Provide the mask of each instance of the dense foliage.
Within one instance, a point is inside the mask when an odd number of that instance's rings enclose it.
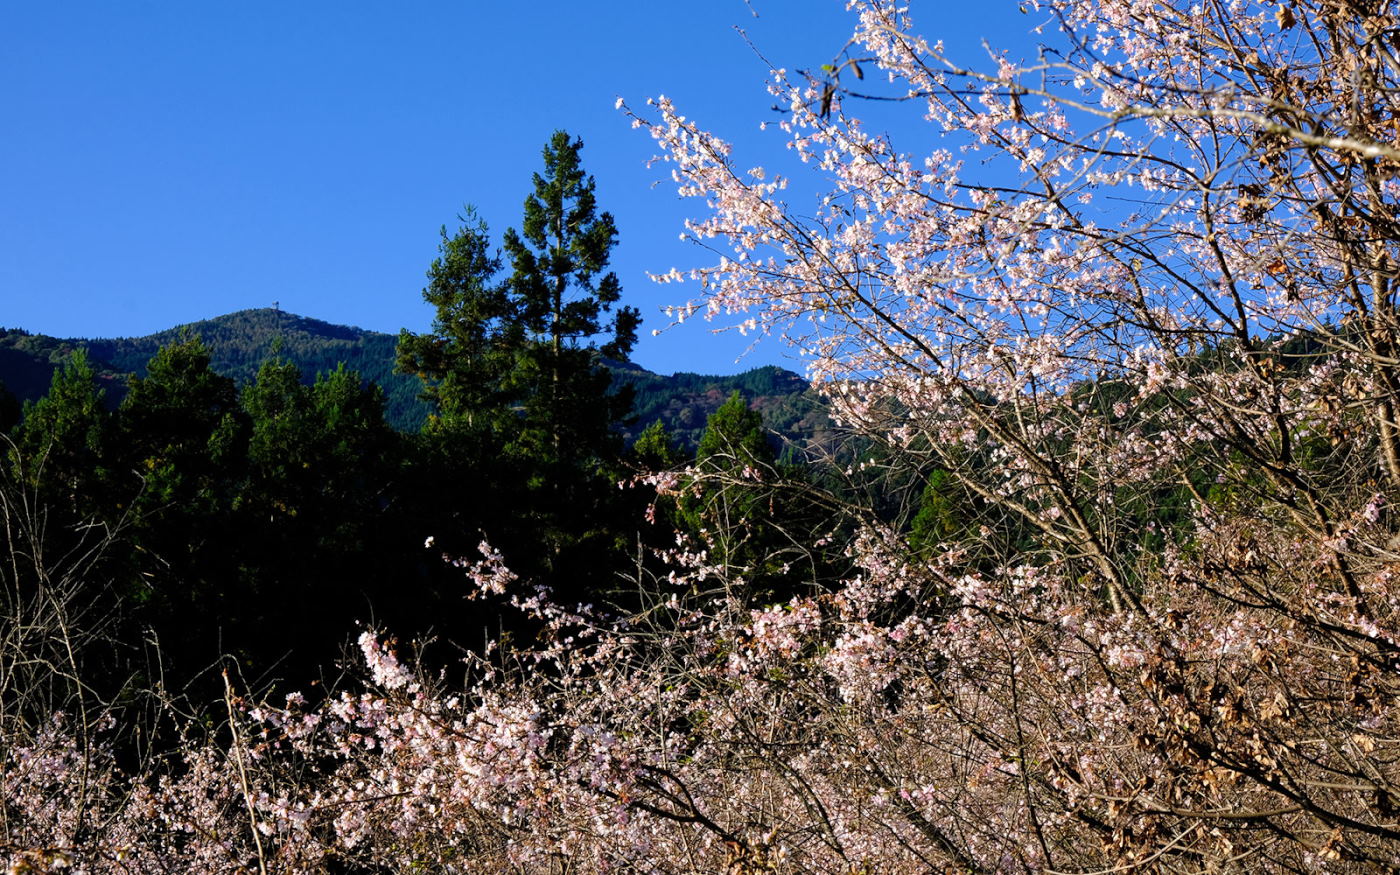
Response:
[[[400,356],[435,412],[416,434],[390,428],[384,391],[344,363],[308,375],[292,360],[381,357],[387,337],[265,310],[241,313],[200,324],[213,342],[187,329],[141,340],[65,342],[17,331],[6,334],[7,348],[49,366],[51,381],[10,436],[6,471],[30,496],[19,506],[36,519],[37,557],[93,552],[88,573],[109,583],[110,633],[124,651],[101,682],[114,689],[131,680],[189,694],[196,711],[218,694],[224,657],[259,688],[294,688],[330,675],[357,620],[389,625],[405,637],[434,636],[457,647],[478,646],[487,628],[529,636],[535,626],[461,600],[457,571],[440,560],[441,550],[470,551],[487,529],[515,566],[580,598],[618,600],[621,571],[634,567],[637,538],[658,545],[660,537],[644,520],[646,491],[620,482],[686,461],[681,448],[661,461],[623,452],[630,428],[628,382],[647,384],[653,406],[677,398],[668,380],[632,367],[606,369],[603,352],[625,355],[636,314],[625,308],[600,349],[582,332],[600,328],[586,290],[572,287],[605,264],[611,225],[598,224],[578,270],[563,272],[567,323],[555,339],[547,304],[511,289],[520,277],[501,277],[476,230],[446,237],[424,296],[439,309],[436,335],[400,337]],[[577,191],[566,198],[540,179],[528,205],[591,197],[592,184],[577,167],[578,142],[557,136],[546,151],[557,176]],[[771,368],[732,378],[681,377],[682,393],[733,383],[775,393],[802,392],[806,384]],[[135,373],[119,385],[93,364],[92,350]],[[687,402],[704,420],[705,400]],[[601,288],[614,297],[616,281],[604,279]],[[570,221],[587,226],[585,206]],[[551,374],[557,339],[559,381]],[[139,665],[153,651],[160,664]],[[258,354],[262,364],[241,379]]]
[[[619,547],[613,515],[631,506],[617,500],[622,445],[617,428],[631,410],[631,392],[616,385],[604,359],[625,359],[636,341],[637,309],[618,305],[621,292],[616,274],[606,270],[617,233],[610,213],[597,211],[594,179],[581,168],[582,142],[559,130],[543,150],[545,173],[535,175],[520,230],[507,229],[503,247],[511,271],[501,278],[502,260],[491,254],[488,227],[468,208],[464,225],[451,237],[443,228],[439,258],[432,263],[424,297],[437,311],[430,334],[400,333],[398,367],[421,378],[434,411],[423,437],[445,456],[471,446],[475,460],[493,460],[493,492],[513,502],[518,512],[495,521],[496,537],[523,570],[568,584],[576,592],[598,591],[600,583],[584,579],[594,569],[607,569]],[[444,542],[449,549],[465,549],[469,544]],[[476,471],[462,471],[464,479],[480,478]]]
[[[189,337],[199,337],[208,349],[213,370],[243,386],[253,380],[264,361],[277,358],[296,364],[306,381],[343,365],[381,388],[385,396],[385,420],[401,432],[418,431],[432,407],[420,397],[424,389],[416,374],[397,372],[395,364],[398,336],[319,321],[271,309],[246,310],[136,338],[98,339],[62,339],[15,329],[0,329],[0,379],[18,400],[36,400],[46,393],[54,376],[75,349],[84,348],[104,389],[105,402],[114,408],[126,394],[129,375],[143,375],[147,361],[163,347]],[[738,389],[764,412],[766,425],[799,444],[822,440],[829,427],[824,406],[798,375],[768,365],[730,376],[690,374],[660,375],[626,362],[604,360],[618,385],[632,387],[635,399],[629,419],[620,424],[623,435],[632,440],[647,425],[660,419],[684,446],[695,447],[708,417],[733,390]]]

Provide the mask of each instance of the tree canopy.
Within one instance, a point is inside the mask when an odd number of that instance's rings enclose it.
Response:
[[[594,180],[581,166],[582,142],[559,130],[543,149],[544,171],[534,175],[520,230],[509,228],[504,236],[504,259],[492,252],[487,225],[469,207],[456,235],[443,230],[439,256],[430,267],[424,297],[437,311],[430,334],[401,333],[397,363],[402,370],[420,375],[436,413],[424,436],[448,446],[467,448],[470,459],[494,458],[498,499],[518,508],[523,530],[499,514],[490,522],[498,542],[543,564],[529,566],[540,574],[562,573],[567,556],[570,578],[599,563],[598,557],[584,558],[616,539],[606,532],[620,509],[613,484],[622,473],[620,423],[630,410],[632,395],[626,388],[615,389],[604,359],[625,359],[636,340],[637,309],[620,305],[620,282],[606,267],[618,233],[610,213],[597,211]],[[459,474],[463,487],[477,475],[466,469]],[[536,547],[523,546],[526,532]]]

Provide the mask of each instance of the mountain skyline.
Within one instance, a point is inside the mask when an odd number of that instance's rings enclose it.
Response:
[[[772,98],[765,90],[772,66],[815,70],[842,52],[856,19],[840,3],[805,0],[723,0],[701,4],[608,4],[549,2],[536,5],[430,2],[408,5],[307,3],[10,5],[0,32],[0,101],[7,124],[0,150],[0,281],[6,300],[0,321],[55,336],[140,336],[213,314],[272,305],[382,332],[427,331],[434,312],[419,296],[443,224],[451,231],[468,203],[489,223],[494,240],[521,221],[521,205],[550,134],[560,128],[584,140],[583,165],[597,180],[598,207],[614,215],[619,235],[611,266],[623,284],[623,303],[640,308],[644,321],[634,359],[651,370],[729,372],[768,363],[800,370],[796,352],[777,338],[764,338],[745,356],[756,335],[709,333],[748,316],[727,313],[669,329],[664,309],[704,295],[698,282],[658,286],[647,276],[709,265],[714,253],[683,237],[685,220],[703,213],[703,204],[678,195],[652,140],[615,107],[617,100],[644,114],[648,97],[667,96],[732,142],[741,169],[764,163],[772,173],[797,174],[761,156],[780,144]],[[1034,26],[1013,4],[1008,10],[937,8],[938,34],[960,58],[984,58],[982,39]],[[815,192],[797,186],[792,203],[816,208]]]
[[[422,387],[417,377],[394,372],[397,335],[329,322],[273,308],[254,308],[171,327],[144,336],[103,338],[55,337],[20,326],[0,327],[0,383],[23,401],[34,401],[46,392],[53,373],[76,347],[86,349],[107,392],[109,405],[119,403],[130,375],[143,375],[146,362],[162,347],[190,335],[199,336],[209,348],[213,369],[245,386],[254,379],[263,362],[281,357],[299,366],[304,382],[342,365],[384,390],[386,419],[401,431],[415,431],[429,414],[429,406],[417,397]],[[660,375],[632,362],[606,362],[618,386],[629,386],[635,394],[634,419],[622,432],[629,441],[652,421],[661,420],[682,446],[694,447],[709,416],[735,390],[763,415],[767,426],[786,441],[805,443],[830,427],[823,408],[801,375],[769,364],[728,375],[708,375],[682,371]]]

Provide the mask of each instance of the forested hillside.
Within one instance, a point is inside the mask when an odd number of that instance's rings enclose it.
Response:
[[[451,257],[488,251],[485,225],[468,225],[443,240],[427,296],[439,312],[431,333],[387,335],[266,310],[244,311],[139,338],[62,340],[12,329],[0,336],[0,372],[26,404],[0,394],[0,502],[10,501],[45,548],[23,547],[10,529],[12,551],[76,557],[85,577],[72,594],[109,613],[108,636],[119,645],[89,682],[96,688],[153,670],[138,659],[143,635],[158,642],[163,682],[197,699],[214,693],[208,668],[229,657],[258,685],[305,684],[330,669],[353,622],[371,616],[411,636],[440,636],[454,647],[480,647],[485,625],[526,635],[539,629],[463,599],[459,570],[442,558],[470,554],[486,538],[518,572],[568,598],[631,603],[626,580],[657,562],[635,552],[673,547],[677,530],[698,534],[726,519],[730,492],[695,488],[683,500],[658,499],[652,479],[675,476],[693,459],[715,474],[766,471],[795,491],[811,479],[802,457],[830,428],[823,408],[798,376],[770,366],[731,377],[659,376],[624,362],[635,336],[636,312],[588,281],[606,261],[602,245],[584,261],[540,260],[535,253],[559,245],[557,222],[528,237],[512,236],[518,275],[496,286],[500,263]],[[574,200],[576,221],[607,242],[610,218],[593,212],[578,155],[583,145],[560,132],[546,149],[554,181],[537,180],[540,214]],[[814,524],[813,504],[769,497],[761,517],[803,532]],[[811,571],[815,560],[795,554],[785,565]]]
[[[341,364],[383,389],[387,422],[400,431],[417,431],[430,411],[419,397],[423,386],[415,375],[395,372],[396,335],[329,323],[268,308],[241,311],[135,338],[59,339],[18,329],[0,329],[0,383],[22,401],[35,401],[46,392],[54,374],[73,349],[84,348],[106,389],[107,402],[115,406],[125,394],[129,375],[143,376],[148,361],[160,348],[188,337],[199,336],[209,353],[212,369],[242,385],[252,381],[262,363],[277,357],[295,364],[309,383],[319,373],[334,371]],[[734,391],[738,391],[763,413],[766,425],[785,440],[805,445],[831,428],[825,410],[798,375],[768,365],[731,376],[710,376],[687,373],[659,375],[629,363],[609,362],[618,385],[632,386],[636,393],[633,414],[619,427],[632,440],[650,423],[661,420],[681,446],[695,447],[708,416]]]

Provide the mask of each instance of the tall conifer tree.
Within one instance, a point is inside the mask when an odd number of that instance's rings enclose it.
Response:
[[[630,396],[609,393],[610,377],[597,358],[626,359],[635,343],[639,316],[635,308],[624,306],[612,312],[622,290],[615,272],[605,271],[618,233],[611,213],[597,211],[594,178],[583,171],[580,160],[582,141],[557,130],[543,151],[546,172],[533,176],[533,190],[525,201],[521,230],[509,229],[503,241],[512,272],[505,286],[529,342],[514,376],[524,387],[525,428],[521,435],[522,450],[569,464],[599,453],[610,441],[610,428],[630,409]]]
[[[437,412],[427,431],[428,449],[454,464],[454,490],[480,499],[482,488],[499,493],[489,520],[475,520],[476,513],[446,508],[439,518],[454,518],[473,546],[479,525],[500,545],[515,539],[522,548],[516,564],[526,572],[550,575],[563,569],[602,568],[620,506],[613,485],[620,474],[621,440],[614,427],[631,411],[631,393],[614,391],[605,359],[625,359],[635,343],[639,316],[635,307],[619,306],[621,283],[607,265],[618,234],[611,214],[597,210],[594,178],[584,172],[579,158],[583,143],[559,130],[543,148],[544,172],[535,174],[520,228],[506,231],[502,255],[491,253],[487,226],[469,210],[457,235],[444,237],[423,296],[438,311],[431,334],[400,334],[398,368],[419,375]],[[479,481],[488,459],[491,483]],[[434,478],[441,484],[445,474],[435,469]]]
[[[490,428],[493,420],[510,407],[511,398],[504,384],[520,334],[512,306],[496,277],[500,269],[500,258],[491,252],[488,225],[468,206],[456,235],[449,236],[445,225],[440,231],[439,257],[431,263],[423,298],[437,310],[431,333],[419,335],[401,331],[397,351],[397,370],[418,375],[424,384],[423,398],[434,404],[434,427],[464,427],[478,430]]]
[[[23,476],[54,509],[62,508],[80,515],[92,515],[99,502],[97,497],[105,487],[108,444],[110,440],[110,416],[103,405],[103,391],[98,385],[95,372],[84,349],[78,347],[54,374],[48,393],[36,402],[26,405],[11,446],[12,462],[17,463]]]

